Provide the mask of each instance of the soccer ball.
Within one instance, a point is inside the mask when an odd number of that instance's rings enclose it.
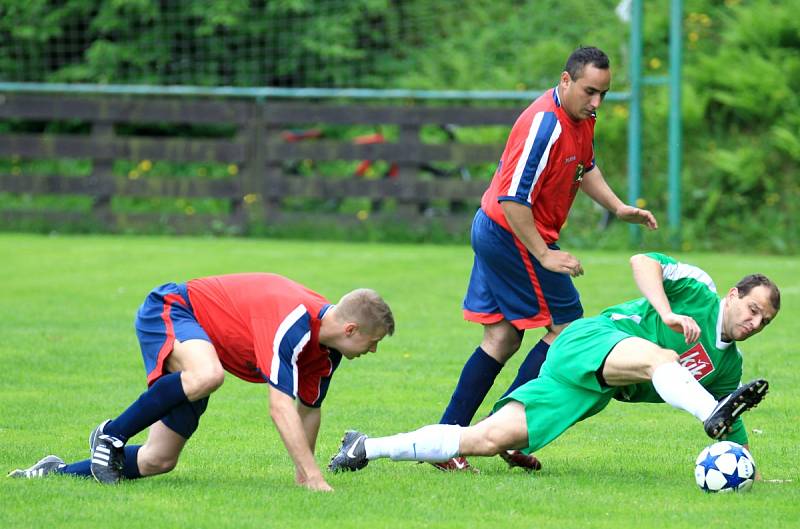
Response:
[[[696,483],[704,492],[743,492],[748,490],[752,487],[755,477],[755,462],[747,449],[736,443],[728,441],[721,441],[704,448],[696,459],[695,474]]]

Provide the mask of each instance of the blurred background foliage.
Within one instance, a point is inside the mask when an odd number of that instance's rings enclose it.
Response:
[[[597,45],[611,56],[615,91],[628,89],[628,26],[614,13],[619,1],[545,0],[521,3],[509,0],[212,0],[3,0],[0,4],[0,81],[66,82],[169,85],[516,90],[535,90],[553,87],[569,52],[578,45]],[[800,0],[685,0],[683,27],[683,250],[740,249],[794,254],[800,246],[797,212],[800,208],[800,181],[796,172],[800,156]],[[644,90],[643,201],[666,225],[668,92],[664,85],[647,85]],[[597,161],[618,194],[626,198],[627,105],[608,102],[599,112],[596,140]],[[564,234],[565,245],[619,248],[627,243],[628,227],[616,222],[599,234],[600,213],[584,198],[579,199]],[[645,1],[644,64],[647,76],[664,76],[668,70],[669,0]],[[488,130],[484,132],[463,131],[458,141],[495,141],[507,131]],[[646,245],[666,245],[667,232],[646,235]],[[0,159],[0,170],[13,172],[24,160]],[[410,240],[449,240],[445,235],[427,233],[408,236]],[[405,238],[394,231],[364,238]],[[0,201],[18,203],[26,198],[0,195]],[[0,123],[3,131],[27,125]],[[353,237],[352,230],[332,235]],[[210,175],[226,168],[207,168]]]

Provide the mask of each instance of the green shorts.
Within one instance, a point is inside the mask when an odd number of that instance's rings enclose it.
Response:
[[[632,335],[619,330],[607,317],[598,316],[575,321],[562,331],[550,348],[539,377],[521,386],[493,406],[495,412],[510,401],[517,401],[525,406],[528,432],[528,446],[523,452],[530,453],[548,444],[574,424],[599,412],[606,407],[619,388],[601,385],[596,374],[615,345]]]

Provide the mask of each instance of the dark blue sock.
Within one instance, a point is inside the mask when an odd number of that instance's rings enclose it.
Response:
[[[188,401],[182,387],[181,378],[181,372],[174,372],[161,377],[128,408],[118,417],[106,425],[103,429],[103,433],[119,438],[125,441],[144,430],[165,416],[174,408]]]
[[[141,445],[131,445],[124,448],[126,457],[122,475],[127,479],[136,479],[141,477],[138,468],[137,459],[137,455]],[[92,476],[90,468],[90,459],[84,460],[69,464],[57,470],[57,473],[69,474],[77,476],[88,477]]]
[[[122,474],[126,479],[137,479],[141,477],[138,467],[138,453],[141,445],[124,446],[125,454],[125,461]]]
[[[503,365],[487,354],[482,348],[478,347],[467,361],[462,371],[458,382],[450,401],[440,421],[441,424],[457,424],[463,426],[468,426],[486,396]]]
[[[546,358],[550,345],[541,339],[530,351],[520,366],[517,374],[514,380],[501,398],[505,397],[513,391],[525,383],[538,377],[542,365]]]
[[[56,470],[57,473],[69,474],[77,476],[88,477],[92,476],[90,468],[90,459],[84,460],[69,464]]]

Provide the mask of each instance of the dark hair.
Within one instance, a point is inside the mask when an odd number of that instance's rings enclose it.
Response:
[[[603,51],[595,47],[579,47],[570,55],[566,62],[565,69],[573,80],[577,80],[581,75],[585,66],[590,64],[599,69],[606,70],[609,68],[609,58]]]
[[[750,274],[741,279],[735,286],[737,290],[739,299],[748,294],[753,288],[760,286],[766,286],[770,291],[770,302],[774,310],[777,311],[780,309],[780,292],[777,286],[768,278],[762,274]]]

